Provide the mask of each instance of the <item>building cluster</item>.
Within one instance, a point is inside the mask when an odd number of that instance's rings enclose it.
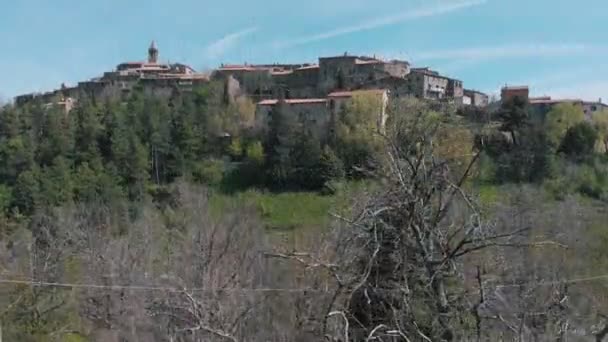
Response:
[[[211,73],[203,74],[184,64],[159,63],[159,50],[153,41],[149,47],[147,61],[120,63],[115,69],[93,79],[79,83],[73,87],[62,85],[60,89],[42,94],[29,94],[16,97],[15,101],[18,106],[38,99],[45,107],[60,107],[68,113],[81,96],[88,96],[98,100],[122,98],[126,99],[135,87],[156,97],[169,97],[175,93],[192,91],[196,86],[205,84],[213,80],[224,82],[231,97],[247,96],[257,103],[256,124],[265,126],[272,110],[281,100],[296,115],[318,129],[326,129],[348,100],[360,94],[374,96],[378,101],[377,125],[382,128],[386,119],[386,110],[389,99],[409,97],[483,108],[489,105],[488,95],[478,91],[464,88],[462,81],[448,77],[428,68],[416,68],[402,60],[384,60],[375,57],[344,55],[318,58],[317,63],[285,64],[249,64],[235,65],[223,64]],[[574,103],[581,106],[587,116],[607,108],[601,101],[591,102],[575,99],[553,99],[549,97],[530,97],[529,87],[504,86],[501,93],[502,102],[517,96],[527,100],[534,111],[543,115],[555,105],[561,103]]]
[[[222,65],[214,72],[212,77],[218,79],[232,77],[238,81],[244,94],[260,100],[283,97],[287,99],[315,99],[324,98],[329,94],[336,91],[350,91],[376,89],[388,90],[392,98],[405,97],[449,101],[457,103],[484,107],[488,102],[488,96],[478,91],[464,89],[462,81],[445,76],[428,68],[411,68],[409,62],[397,60],[386,61],[373,57],[345,55],[319,58],[318,63],[314,64],[233,65]]]
[[[462,81],[445,76],[428,68],[411,68],[407,61],[395,60],[386,61],[373,57],[345,55],[319,58],[316,64],[222,65],[212,73],[212,79],[229,80],[237,81],[241,93],[257,101],[256,123],[262,127],[266,126],[269,115],[280,99],[302,120],[310,122],[311,126],[320,131],[328,129],[329,124],[350,98],[359,95],[371,95],[378,100],[377,124],[379,129],[383,129],[386,118],[386,111],[389,99],[404,97],[450,102],[460,105],[469,105],[484,107],[488,104],[488,96],[478,91],[464,89]]]
[[[199,85],[209,82],[208,75],[198,73],[192,68],[186,65],[177,63],[173,64],[159,63],[159,50],[153,41],[148,50],[148,61],[128,62],[119,64],[114,71],[105,72],[102,76],[78,83],[75,87],[68,87],[62,84],[60,89],[45,93],[26,94],[15,98],[15,104],[20,105],[34,100],[38,100],[47,106],[58,106],[69,111],[80,96],[87,96],[100,100],[112,98],[126,98],[133,89],[138,86],[148,93],[159,96],[169,96],[176,90],[188,91]]]
[[[48,107],[55,106],[69,112],[80,97],[87,96],[97,100],[125,98],[137,87],[146,93],[161,97],[169,97],[176,92],[188,92],[197,86],[213,80],[225,82],[231,97],[244,96],[251,98],[257,103],[256,123],[265,125],[272,109],[281,99],[300,119],[309,121],[311,125],[320,129],[329,128],[329,123],[344,106],[347,100],[359,94],[371,95],[378,99],[378,112],[377,123],[381,129],[386,121],[386,109],[389,98],[409,97],[482,107],[488,105],[488,96],[480,92],[463,88],[463,82],[443,75],[428,68],[412,68],[407,61],[397,60],[386,61],[375,57],[344,55],[319,58],[317,63],[236,65],[223,64],[210,74],[197,73],[193,68],[183,64],[159,63],[159,50],[153,41],[149,48],[147,61],[121,63],[113,70],[105,73],[100,77],[79,83],[73,87],[62,85],[60,89],[48,93],[21,95],[14,100],[18,106],[36,99]]]
[[[504,102],[511,100],[516,97],[518,97],[528,102],[533,114],[537,115],[541,121],[545,114],[549,112],[555,105],[567,103],[577,105],[582,108],[586,118],[590,119],[594,113],[608,109],[608,105],[603,103],[601,98],[596,101],[587,101],[580,99],[555,99],[549,96],[535,97],[530,97],[529,86],[506,86],[501,89],[501,101]]]

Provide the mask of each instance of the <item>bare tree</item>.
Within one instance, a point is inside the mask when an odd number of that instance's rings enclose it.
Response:
[[[472,197],[463,190],[477,159],[477,154],[473,154],[462,174],[457,175],[451,170],[452,160],[440,159],[434,153],[436,132],[442,123],[438,116],[421,114],[395,120],[392,135],[386,137],[387,146],[386,163],[378,176],[384,185],[381,190],[367,197],[359,199],[357,214],[352,219],[339,217],[344,223],[333,241],[332,253],[320,261],[311,255],[304,261],[296,252],[289,255],[293,260],[322,267],[335,277],[336,284],[333,288],[335,294],[329,303],[325,318],[325,334],[336,335],[343,341],[400,340],[452,341],[463,340],[476,331],[467,324],[472,320],[469,290],[463,264],[464,257],[490,247],[503,246],[515,247],[522,243],[518,239],[528,228],[519,228],[507,231],[498,231],[494,225],[484,221]]]

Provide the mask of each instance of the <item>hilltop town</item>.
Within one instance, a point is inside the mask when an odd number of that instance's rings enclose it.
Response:
[[[55,106],[69,112],[82,95],[99,100],[114,99],[126,99],[136,87],[149,95],[167,98],[178,92],[190,92],[198,86],[214,81],[222,81],[232,97],[245,96],[257,103],[258,121],[263,120],[279,99],[284,99],[296,112],[305,113],[319,112],[334,113],[341,108],[344,100],[359,92],[376,93],[383,101],[380,117],[382,121],[388,100],[407,97],[454,104],[458,106],[470,106],[485,109],[489,104],[489,96],[482,92],[464,87],[463,81],[443,75],[427,67],[412,67],[407,60],[384,60],[375,57],[350,55],[346,53],[340,56],[320,57],[317,63],[285,64],[223,64],[210,72],[198,72],[188,65],[179,63],[161,63],[159,57],[159,49],[154,41],[149,46],[146,61],[125,62],[117,65],[115,70],[104,72],[102,76],[81,82],[71,87],[62,84],[60,88],[49,92],[27,94],[15,97],[15,104],[20,105],[38,100],[45,106]],[[570,103],[582,106],[588,118],[595,112],[608,108],[602,101],[585,101],[581,99],[556,99],[549,96],[532,97],[527,86],[504,86],[501,92],[501,102],[517,96],[527,100],[533,112],[544,114],[557,104]]]
[[[148,50],[147,61],[127,62],[117,65],[116,69],[105,73],[100,77],[81,82],[72,87],[62,85],[59,89],[45,93],[20,95],[15,98],[15,103],[19,105],[37,99],[46,104],[55,103],[65,106],[68,110],[83,94],[97,99],[118,98],[127,96],[138,84],[145,92],[159,96],[169,96],[175,91],[190,91],[198,85],[214,80],[222,80],[229,83],[229,87],[233,93],[250,97],[257,102],[282,97],[294,103],[305,103],[299,99],[327,99],[332,92],[378,89],[387,90],[392,98],[410,96],[422,99],[431,99],[441,101],[451,101],[458,104],[485,107],[488,103],[488,96],[478,91],[465,89],[461,80],[450,78],[428,68],[413,68],[408,61],[394,60],[386,61],[373,57],[345,55],[319,58],[318,63],[286,64],[245,64],[241,65],[223,64],[218,68],[209,73],[199,73],[186,64],[168,64],[159,62],[159,49],[153,41]]]

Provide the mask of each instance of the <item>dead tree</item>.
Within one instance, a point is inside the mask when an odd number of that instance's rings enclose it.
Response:
[[[336,280],[335,293],[325,314],[325,332],[344,341],[459,341],[475,335],[475,329],[466,325],[472,319],[469,290],[463,270],[462,259],[466,256],[493,246],[519,246],[518,238],[527,228],[498,232],[494,226],[485,222],[473,199],[464,189],[479,155],[473,151],[461,175],[455,175],[451,167],[455,161],[439,157],[433,152],[436,146],[435,133],[442,123],[435,117],[420,113],[395,122],[391,135],[386,137],[386,162],[377,176],[383,185],[381,190],[367,197],[359,199],[358,210],[354,218],[339,217],[344,222],[338,240],[333,240],[335,252],[322,262],[311,259],[302,262],[320,265],[330,270]]]

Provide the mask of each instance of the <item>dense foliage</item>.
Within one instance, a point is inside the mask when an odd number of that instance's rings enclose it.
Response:
[[[24,341],[318,341],[331,335],[344,341],[379,336],[394,339],[396,331],[415,340],[540,340],[540,336],[564,340],[568,334],[607,336],[608,326],[599,317],[605,304],[603,283],[565,281],[606,273],[605,206],[577,195],[608,201],[607,114],[585,118],[577,106],[556,106],[540,120],[532,120],[527,102],[517,99],[506,103],[493,115],[480,109],[458,112],[448,106],[411,100],[393,101],[385,131],[378,132],[373,99],[357,96],[336,115],[333,130],[320,135],[281,100],[271,113],[266,129],[257,130],[254,103],[244,98],[229,98],[221,84],[211,84],[186,95],[177,93],[167,100],[136,92],[125,102],[98,102],[84,97],[70,114],[38,104],[0,109],[0,199],[2,234],[0,257],[3,275],[15,282],[0,285],[0,326],[6,339]]]
[[[353,167],[362,166],[372,158],[376,147],[368,124],[369,118],[364,116],[365,100],[359,100],[345,110],[337,133],[331,139],[320,137],[295,115],[284,102],[279,103],[271,114],[268,131],[261,132],[254,129],[255,105],[246,98],[229,98],[221,84],[212,83],[189,94],[176,94],[167,100],[135,91],[126,102],[97,102],[84,97],[70,113],[33,103],[19,108],[7,106],[0,111],[0,208],[6,213],[30,215],[38,207],[54,207],[67,202],[96,201],[108,204],[142,202],[146,197],[158,195],[162,187],[179,179],[235,190],[254,186],[278,190],[319,190],[347,174],[354,177]]]

